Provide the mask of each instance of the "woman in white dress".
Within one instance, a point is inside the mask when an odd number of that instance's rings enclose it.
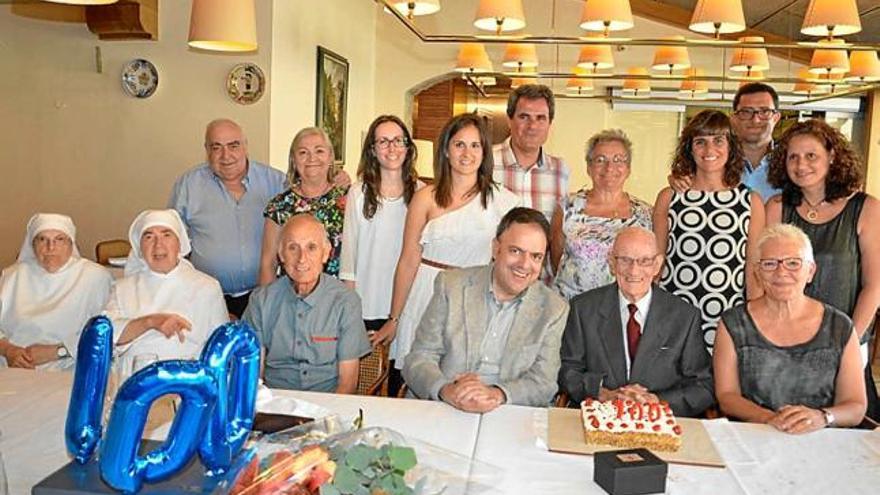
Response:
[[[76,245],[76,229],[70,217],[64,215],[39,213],[30,218],[17,262],[3,270],[0,280],[0,366],[46,369],[66,369],[73,366],[80,331],[89,318],[100,313],[107,300],[112,283],[112,277],[108,271],[96,263],[82,258]]]
[[[514,194],[495,183],[492,178],[493,160],[487,131],[481,118],[473,114],[462,114],[451,119],[443,129],[437,143],[434,164],[434,183],[416,192],[409,206],[405,226],[402,252],[396,269],[389,321],[371,337],[373,344],[391,341],[390,356],[398,370],[403,367],[405,357],[409,352],[416,328],[433,292],[433,280],[441,270],[489,264],[491,260],[491,244],[498,222],[512,208],[519,205],[519,200]]]
[[[404,226],[408,206],[417,190],[424,186],[415,169],[417,150],[404,123],[395,115],[381,115],[373,121],[365,137],[357,173],[357,180],[349,190],[346,202],[342,240],[340,278],[361,297],[364,323],[368,332],[379,330],[389,319],[394,278],[389,276],[388,269],[397,265],[402,248]],[[389,394],[394,395],[403,381],[393,368],[389,383]]]
[[[229,321],[219,283],[213,278],[197,270],[183,257],[191,251],[190,241],[180,218],[174,209],[163,210],[147,210],[138,215],[130,227],[129,237],[132,247],[125,268],[125,276],[115,285],[105,311],[114,326],[114,338],[118,353],[132,360],[139,355],[154,355],[159,359],[189,359],[198,357],[210,334],[220,325]]]

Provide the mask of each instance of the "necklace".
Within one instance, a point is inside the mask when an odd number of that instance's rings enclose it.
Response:
[[[806,215],[807,219],[811,221],[815,221],[818,217],[818,208],[826,202],[824,196],[821,200],[814,204],[807,200],[805,196],[801,199],[808,207]]]

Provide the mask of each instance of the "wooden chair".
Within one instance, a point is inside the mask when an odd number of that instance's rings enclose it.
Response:
[[[388,344],[372,348],[373,351],[360,359],[359,370],[357,393],[359,395],[373,395],[388,396],[389,356]]]
[[[131,249],[129,241],[122,239],[112,239],[98,242],[95,247],[96,262],[103,265],[109,265],[110,258],[121,257],[127,257]]]

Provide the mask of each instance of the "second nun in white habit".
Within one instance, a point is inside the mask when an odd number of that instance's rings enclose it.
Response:
[[[179,215],[174,209],[162,210],[147,210],[138,215],[130,227],[129,237],[132,247],[126,265],[124,278],[116,282],[105,311],[114,326],[114,337],[118,353],[132,359],[139,355],[155,354],[158,359],[190,359],[198,357],[204,344],[215,328],[229,320],[219,283],[213,278],[195,269],[188,260],[183,259],[191,250],[190,241]]]

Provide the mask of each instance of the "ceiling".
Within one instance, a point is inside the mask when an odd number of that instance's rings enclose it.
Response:
[[[763,36],[767,42],[786,46],[770,50],[771,68],[765,75],[783,91],[790,90],[800,68],[809,63],[813,48],[794,45],[800,41],[817,41],[799,33],[809,0],[742,0],[748,31],[721,37],[732,40],[740,36]],[[578,27],[583,0],[522,0],[527,26],[515,34],[538,38],[547,37],[546,43],[537,45],[540,73],[561,75],[570,72],[576,61],[580,47],[577,42],[587,33]],[[650,66],[655,47],[639,43],[674,35],[682,35],[691,40],[710,40],[707,36],[686,29],[698,0],[630,0],[635,26],[631,29],[620,33],[636,42],[614,47],[615,75],[620,76],[631,66]],[[481,37],[497,70],[499,70],[505,42],[473,27],[473,19],[479,0],[441,0],[441,10],[436,14],[418,17],[411,22],[414,37],[420,36],[425,45],[441,44],[449,47],[450,71],[454,65],[457,42],[464,38],[477,36]],[[688,46],[692,65],[704,69],[707,77],[717,79],[710,84],[712,88],[738,86],[739,82],[728,79],[732,74],[726,70],[733,51],[730,46],[701,44]],[[848,42],[880,46],[880,0],[858,0],[863,32],[845,37]],[[618,80],[594,80],[596,88],[621,85]],[[651,82],[654,87],[676,88],[679,83],[675,81]]]

